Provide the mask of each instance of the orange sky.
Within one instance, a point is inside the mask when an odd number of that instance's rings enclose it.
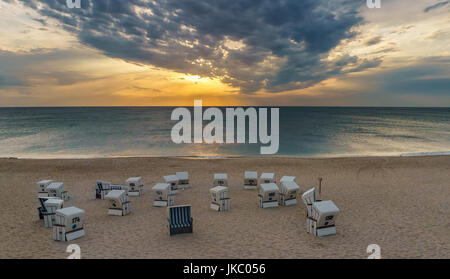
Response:
[[[382,9],[371,9],[361,8],[361,14],[365,19],[365,23],[357,27],[358,35],[349,41],[344,40],[325,57],[330,60],[349,54],[356,55],[362,59],[379,58],[383,60],[380,66],[358,72],[333,76],[308,88],[270,93],[262,90],[252,93],[245,93],[224,83],[220,79],[190,75],[148,65],[139,65],[116,58],[111,58],[99,51],[83,45],[78,39],[54,22],[44,28],[36,19],[40,16],[34,11],[16,4],[0,3],[0,78],[4,75],[7,82],[0,86],[0,106],[169,106],[192,105],[194,99],[203,99],[203,105],[225,106],[234,105],[367,105],[450,105],[449,95],[436,90],[436,95],[406,94],[378,95],[376,88],[386,72],[413,68],[436,67],[431,78],[449,79],[448,60],[450,56],[450,21],[447,8],[433,13],[423,13],[423,8],[436,1],[415,1],[416,6],[405,0],[396,3],[384,3]],[[379,43],[372,45],[366,43],[372,38],[379,38]],[[239,48],[239,42],[229,42]]]

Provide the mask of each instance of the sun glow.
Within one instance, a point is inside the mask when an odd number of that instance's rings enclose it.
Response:
[[[184,75],[183,79],[188,81],[195,82],[200,82],[204,81],[203,82],[207,80],[207,78],[203,78],[197,75]]]

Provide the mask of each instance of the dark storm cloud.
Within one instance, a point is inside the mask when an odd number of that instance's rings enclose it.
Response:
[[[262,89],[272,92],[309,87],[333,75],[363,70],[369,67],[375,67],[381,62],[377,60],[371,61],[361,60],[356,57],[341,57],[333,61],[325,60],[326,54],[343,40],[356,35],[350,31],[352,27],[362,22],[362,18],[357,14],[356,9],[361,5],[361,1],[353,0],[326,1],[316,0],[289,0],[279,1],[257,0],[174,0],[150,1],[140,0],[120,1],[110,0],[82,1],[82,9],[68,9],[65,0],[19,1],[37,9],[42,16],[58,20],[66,30],[74,33],[82,43],[100,50],[109,56],[140,64],[151,65],[184,73],[219,78],[226,83],[239,88],[246,94]],[[236,47],[228,41],[241,42],[244,47]]]
[[[443,2],[439,2],[435,4],[428,6],[424,9],[425,14],[426,13],[430,11],[444,6],[448,4],[450,2],[448,1],[441,1]]]

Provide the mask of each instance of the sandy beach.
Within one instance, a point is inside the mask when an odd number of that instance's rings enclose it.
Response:
[[[37,180],[48,179],[64,182],[72,198],[65,203],[65,207],[73,205],[86,210],[85,232],[86,236],[71,242],[80,245],[82,258],[367,258],[366,247],[371,243],[379,244],[383,258],[450,258],[450,156],[425,156],[415,157],[328,158],[320,159],[286,158],[236,158],[214,159],[170,158],[125,158],[45,160],[17,159],[0,159],[0,190],[2,224],[0,231],[0,258],[67,258],[66,248],[69,243],[57,242],[52,239],[51,229],[46,229],[37,214]],[[302,191],[317,185],[317,177],[323,177],[323,188],[322,199],[332,199],[342,211],[337,221],[337,235],[321,238],[307,234],[305,228],[305,209],[301,201],[297,206],[262,209],[257,206],[257,191],[243,189],[243,174],[245,170],[276,173],[277,179],[284,175],[295,175]],[[176,204],[192,204],[195,233],[169,237],[166,226],[166,209],[152,207],[151,187],[162,180],[163,175],[172,174],[178,171],[189,171],[191,188],[183,191],[176,198]],[[143,197],[131,197],[132,214],[123,217],[107,216],[107,202],[94,199],[95,180],[104,180],[119,184],[133,176],[142,176],[145,185]],[[215,212],[209,209],[210,200],[209,191],[211,187],[213,173],[228,172],[231,201],[231,212]]]

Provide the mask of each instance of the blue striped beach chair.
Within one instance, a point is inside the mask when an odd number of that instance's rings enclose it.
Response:
[[[191,216],[191,205],[181,205],[179,206],[174,206],[168,207],[168,221],[169,235],[171,236],[176,234],[187,233],[193,233],[193,219]]]

